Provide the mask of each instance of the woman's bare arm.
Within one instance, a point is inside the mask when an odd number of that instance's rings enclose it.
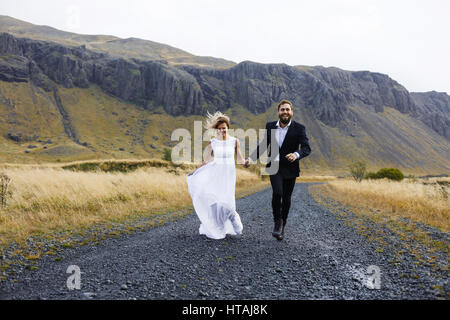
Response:
[[[211,142],[210,141],[204,151],[203,156],[204,160],[205,159],[202,163],[197,169],[187,175],[191,175],[197,170],[201,167],[205,165],[213,160],[213,151],[211,146]]]
[[[204,151],[203,156],[204,160],[202,164],[202,166],[213,160],[213,153],[214,155],[211,145],[211,141],[209,141],[207,146]]]
[[[239,164],[243,164],[244,167],[248,167],[249,161],[248,159],[244,159],[241,153],[239,140],[237,138],[236,140],[235,153],[237,157],[237,163]]]

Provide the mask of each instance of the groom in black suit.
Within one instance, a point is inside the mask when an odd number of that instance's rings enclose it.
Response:
[[[272,235],[279,240],[284,239],[285,228],[291,203],[291,197],[295,184],[296,179],[300,173],[299,160],[309,155],[311,152],[308,139],[306,135],[305,126],[293,120],[293,106],[291,102],[287,100],[282,100],[278,105],[278,121],[268,122],[266,125],[266,137],[269,162],[267,163],[266,168],[272,167],[279,170],[270,172],[270,179],[273,191],[272,200],[272,204],[274,223],[274,227]],[[258,145],[256,152],[256,158],[260,158],[260,149]],[[271,150],[276,150],[274,155],[271,154]],[[254,160],[254,154],[249,157]]]

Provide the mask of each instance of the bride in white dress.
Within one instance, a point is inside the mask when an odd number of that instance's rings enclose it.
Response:
[[[240,217],[236,210],[235,197],[236,172],[235,163],[235,154],[239,163],[243,163],[244,168],[249,166],[249,160],[244,160],[240,151],[238,139],[228,135],[228,130],[230,126],[230,122],[228,117],[220,112],[217,112],[213,115],[208,114],[206,125],[207,129],[212,129],[216,131],[216,138],[212,138],[208,144],[205,151],[205,160],[199,168],[187,176],[188,189],[192,199],[195,211],[201,223],[199,229],[199,233],[213,239],[223,239],[227,234],[236,235],[242,233],[243,227]]]

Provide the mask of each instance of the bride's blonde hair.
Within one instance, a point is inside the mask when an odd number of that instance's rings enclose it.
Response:
[[[207,114],[204,127],[205,127],[205,129],[210,131],[213,135],[216,135],[217,131],[215,130],[217,126],[223,123],[227,124],[228,130],[230,127],[230,120],[228,116],[217,110],[214,114],[210,114],[207,110]]]

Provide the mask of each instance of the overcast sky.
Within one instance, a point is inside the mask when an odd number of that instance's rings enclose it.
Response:
[[[449,39],[450,23],[450,0],[296,0],[291,1],[279,0],[194,0],[184,1],[170,0],[152,1],[126,0],[54,0],[2,0],[0,4],[0,14],[7,15],[39,25],[48,25],[62,30],[85,34],[108,34],[123,38],[135,37],[167,44],[184,50],[196,55],[220,57],[237,63],[246,60],[265,63],[285,63],[291,65],[313,65],[333,66],[348,70],[368,70],[387,74],[411,91],[437,91],[450,93],[450,43]]]

